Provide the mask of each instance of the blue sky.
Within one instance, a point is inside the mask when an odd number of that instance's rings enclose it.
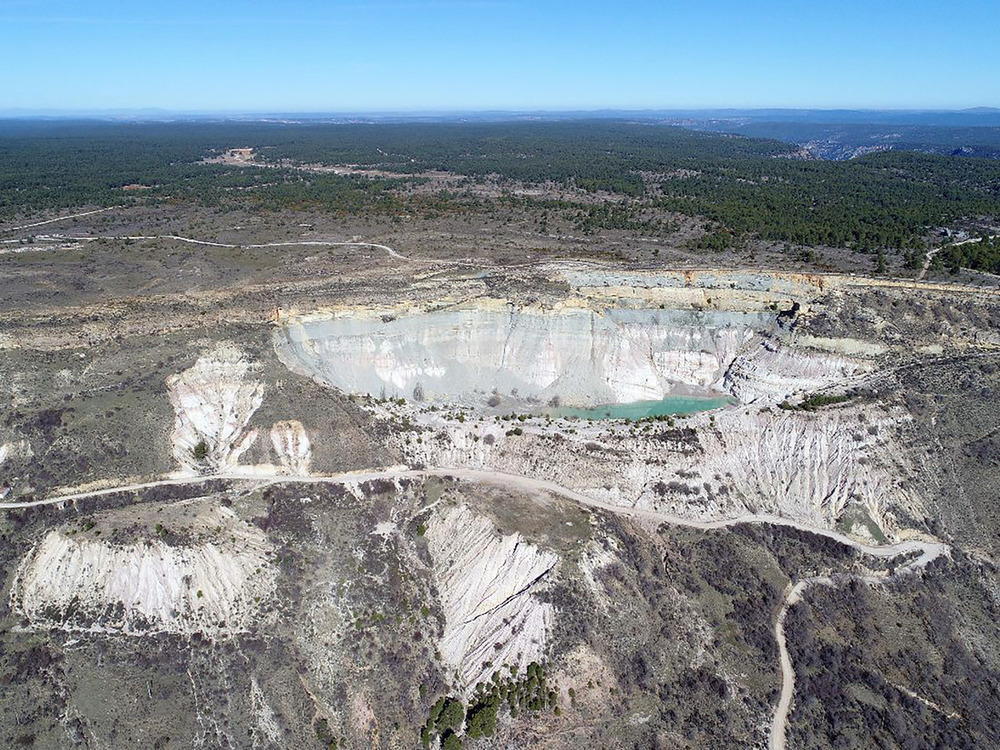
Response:
[[[504,0],[282,0],[159,0],[0,0],[0,110],[19,108],[97,109],[153,107],[187,111],[375,111],[398,110],[746,107],[956,108],[1000,105],[1000,57],[997,52],[1000,4],[994,0],[889,0],[806,2],[744,0],[575,2]]]

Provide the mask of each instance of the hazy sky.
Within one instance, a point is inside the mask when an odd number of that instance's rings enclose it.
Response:
[[[160,107],[174,110],[325,111],[513,108],[653,108],[738,106],[941,108],[1000,105],[999,3],[995,0],[851,0],[783,2],[745,0],[569,2],[549,0],[282,0],[131,0],[0,0],[0,108],[118,108]]]

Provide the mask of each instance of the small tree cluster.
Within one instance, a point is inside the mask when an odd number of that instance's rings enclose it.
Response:
[[[517,665],[511,666],[507,675],[495,671],[490,681],[477,684],[467,707],[453,697],[441,698],[430,708],[427,723],[421,728],[421,742],[428,748],[435,738],[440,736],[442,748],[461,748],[465,739],[475,739],[494,736],[501,710],[506,707],[511,717],[515,718],[523,711],[538,711],[550,709],[559,714],[557,691],[549,686],[544,667],[533,662],[527,668],[523,676],[519,678]],[[459,734],[464,725],[464,736]]]

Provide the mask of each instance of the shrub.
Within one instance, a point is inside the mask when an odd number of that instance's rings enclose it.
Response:
[[[205,441],[203,439],[193,447],[192,454],[196,460],[201,461],[205,459],[208,453],[208,447]]]

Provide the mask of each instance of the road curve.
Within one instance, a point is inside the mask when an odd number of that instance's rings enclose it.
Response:
[[[922,567],[949,550],[949,545],[931,540],[910,539],[888,545],[869,545],[832,530],[814,526],[791,519],[765,514],[749,514],[723,519],[704,521],[678,516],[653,509],[618,505],[599,500],[581,492],[548,480],[496,471],[453,467],[433,467],[422,469],[411,469],[404,467],[366,469],[329,475],[262,474],[233,472],[184,477],[169,477],[148,482],[52,496],[38,500],[22,502],[0,502],[0,510],[20,509],[68,502],[86,498],[163,486],[197,484],[219,479],[253,481],[263,486],[284,483],[339,483],[390,478],[417,478],[425,476],[452,477],[473,482],[496,484],[531,492],[544,491],[570,499],[580,504],[625,516],[705,530],[719,529],[744,524],[762,524],[788,527],[823,536],[872,556],[887,559],[920,551],[920,556],[906,565],[907,569]]]
[[[981,241],[982,238],[975,237],[937,247],[930,250],[925,254],[925,259],[919,272],[914,281],[922,281],[926,276],[930,267],[934,257],[941,251],[949,247],[956,247]],[[989,235],[990,240],[994,239],[1000,235]]]
[[[919,556],[898,569],[896,574],[921,568],[950,550],[948,545],[936,541],[911,539],[889,545],[868,545],[829,529],[814,527],[794,520],[763,514],[748,515],[710,521],[689,519],[646,508],[616,506],[547,480],[501,472],[461,468],[429,468],[418,470],[405,467],[391,467],[326,475],[263,475],[235,472],[189,477],[173,477],[142,483],[54,496],[35,501],[0,503],[0,510],[11,510],[63,503],[120,492],[147,489],[154,487],[203,483],[214,480],[240,480],[254,482],[260,487],[285,483],[328,483],[363,482],[377,479],[418,478],[430,476],[451,477],[467,481],[494,484],[530,492],[546,492],[567,498],[582,505],[625,516],[705,530],[719,529],[741,524],[765,524],[789,527],[824,536],[882,560],[919,552]],[[782,677],[781,691],[773,718],[769,742],[769,750],[785,750],[787,723],[794,694],[795,673],[787,647],[784,626],[787,613],[811,584],[831,582],[829,578],[815,577],[801,580],[789,589],[774,624],[774,633],[779,649],[779,664]],[[857,577],[872,583],[889,579],[888,574],[883,577]]]

